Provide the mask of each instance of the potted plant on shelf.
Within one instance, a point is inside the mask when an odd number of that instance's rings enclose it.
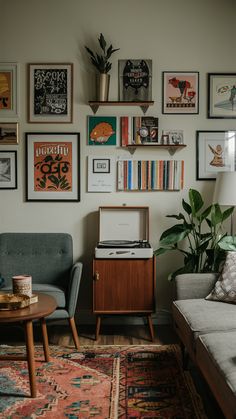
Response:
[[[99,45],[103,53],[94,53],[91,49],[86,46],[85,47],[90,56],[91,62],[98,72],[96,80],[97,80],[97,101],[107,101],[108,99],[109,91],[110,75],[108,74],[111,69],[112,64],[109,60],[111,56],[114,52],[118,51],[120,49],[113,49],[112,43],[108,48],[104,37],[102,33],[100,33],[100,37],[98,39]]]
[[[189,203],[182,199],[182,206],[185,213],[180,213],[176,215],[167,215],[167,217],[173,218],[181,222],[176,224],[163,232],[160,238],[160,247],[154,251],[154,255],[158,256],[167,252],[176,250],[183,254],[184,258],[184,266],[169,275],[169,280],[174,279],[176,275],[184,273],[217,272],[221,261],[224,256],[224,252],[219,245],[219,242],[226,243],[226,234],[222,234],[222,224],[232,213],[235,207],[231,207],[222,212],[220,208],[219,204],[213,204],[204,209],[204,201],[199,191],[190,188],[188,195],[189,197]]]

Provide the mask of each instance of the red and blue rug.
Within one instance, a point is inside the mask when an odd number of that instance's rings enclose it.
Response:
[[[43,356],[41,347],[36,347],[37,398],[29,398],[29,385],[27,364],[23,361],[0,361],[0,419],[26,419],[33,418],[58,419],[62,418],[71,419],[146,419],[150,418],[169,419],[206,419],[201,400],[195,389],[189,373],[182,370],[180,363],[180,352],[177,345],[160,346],[156,345],[146,346],[111,346],[81,347],[80,351],[71,348],[59,347],[50,347],[51,357],[51,362],[43,362]],[[24,347],[7,347],[0,347],[0,353],[22,355]]]

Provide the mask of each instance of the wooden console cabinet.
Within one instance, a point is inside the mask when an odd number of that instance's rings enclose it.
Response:
[[[96,328],[96,339],[98,339],[100,330],[101,316],[108,314],[115,314],[140,315],[147,316],[151,339],[154,340],[154,334],[151,315],[155,310],[155,282],[156,278],[155,269],[155,257],[148,259],[98,259],[94,258],[93,263],[93,312],[97,315]]]

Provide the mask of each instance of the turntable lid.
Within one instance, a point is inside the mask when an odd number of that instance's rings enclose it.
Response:
[[[114,207],[99,207],[99,241],[112,240],[127,240],[131,241],[140,240],[149,240],[149,207],[141,207],[118,206]]]

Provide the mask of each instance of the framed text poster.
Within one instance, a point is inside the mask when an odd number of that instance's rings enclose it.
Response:
[[[29,64],[29,72],[28,81],[29,85],[28,108],[28,122],[41,123],[72,123],[73,91],[73,64]]]
[[[80,197],[80,178],[79,174],[80,170],[79,151],[79,133],[41,133],[26,133],[26,201],[79,201]]]

